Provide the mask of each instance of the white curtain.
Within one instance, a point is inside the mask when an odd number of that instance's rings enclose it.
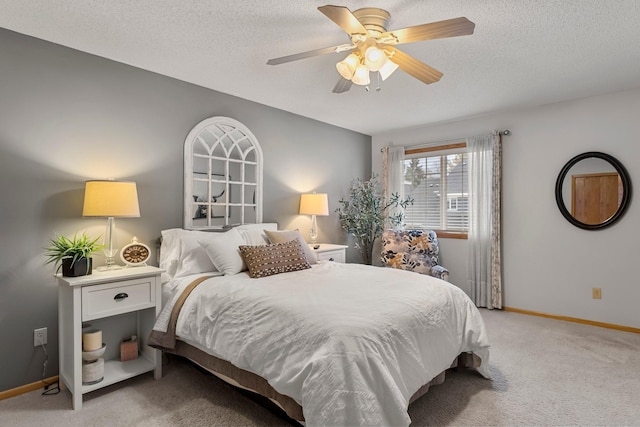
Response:
[[[468,273],[471,297],[474,302],[478,307],[495,308],[502,308],[501,230],[501,142],[499,133],[495,132],[491,134],[468,138],[467,143],[469,154],[469,192]]]
[[[388,201],[393,193],[398,193],[401,200],[404,199],[405,194],[404,193],[404,146],[388,146],[383,148],[383,186],[385,201]],[[397,208],[390,209],[390,214],[398,213],[397,211],[403,209],[399,207]],[[389,223],[384,226],[388,227]]]

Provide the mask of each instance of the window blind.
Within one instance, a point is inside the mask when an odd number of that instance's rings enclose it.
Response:
[[[404,160],[405,178],[405,194],[414,198],[414,204],[407,207],[405,211],[405,223],[408,228],[425,228],[456,232],[466,232],[468,228],[468,157],[464,148],[458,148],[457,152],[448,151],[448,154],[426,155],[432,153],[425,153],[418,157],[414,154],[411,158]]]

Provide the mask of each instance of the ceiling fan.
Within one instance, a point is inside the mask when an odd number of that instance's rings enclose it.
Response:
[[[338,25],[349,35],[351,43],[308,51],[296,54],[270,59],[267,64],[276,65],[320,55],[352,51],[347,57],[335,65],[341,78],[333,89],[334,94],[348,91],[354,83],[366,86],[370,84],[369,72],[378,72],[383,81],[398,68],[427,84],[439,81],[443,74],[437,70],[396,48],[396,45],[419,41],[473,34],[475,24],[464,17],[419,25],[391,31],[387,31],[387,26],[390,15],[386,10],[375,8],[363,8],[351,12],[347,7],[327,5],[317,9]]]

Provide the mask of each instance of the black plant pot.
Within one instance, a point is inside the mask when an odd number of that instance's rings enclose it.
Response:
[[[92,258],[80,258],[75,261],[72,267],[72,258],[66,258],[62,260],[62,275],[66,277],[72,277],[83,276],[92,274]]]

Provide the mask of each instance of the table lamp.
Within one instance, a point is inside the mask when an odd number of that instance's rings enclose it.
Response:
[[[328,216],[328,198],[326,193],[309,193],[307,194],[302,194],[300,200],[299,214],[312,215],[312,222],[310,236],[311,240],[311,244],[315,244],[318,236],[318,231],[316,219],[316,215]]]
[[[83,209],[83,217],[107,217],[107,224],[104,239],[105,266],[96,269],[100,271],[107,270],[111,270],[123,268],[115,263],[114,258],[118,252],[117,241],[115,234],[116,229],[115,224],[115,218],[125,218],[140,217],[136,183],[132,182],[107,180],[91,180],[85,182],[85,189]]]

